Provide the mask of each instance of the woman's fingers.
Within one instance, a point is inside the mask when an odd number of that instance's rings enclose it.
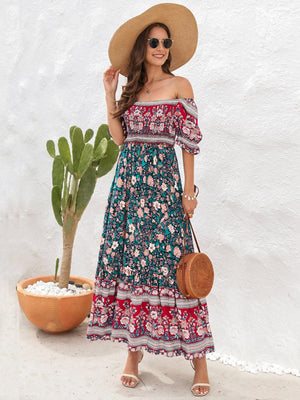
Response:
[[[114,73],[112,69],[110,68],[106,70],[103,75],[103,80],[107,81],[111,81],[113,79]]]
[[[118,79],[120,70],[116,70],[111,66],[104,72],[103,77],[103,82],[106,92],[114,95],[116,91],[118,83]]]
[[[119,75],[120,71],[120,69],[116,71],[115,75],[115,79],[118,80]]]
[[[107,81],[112,81],[114,77],[114,73],[113,72],[108,70],[107,72],[106,70],[103,76],[103,79]]]
[[[194,211],[197,206],[197,200],[190,200],[183,198],[182,201],[182,203],[185,215],[192,219],[194,212]]]
[[[104,73],[104,77],[106,78],[115,79],[113,78],[118,78],[120,70],[115,70],[111,65]]]

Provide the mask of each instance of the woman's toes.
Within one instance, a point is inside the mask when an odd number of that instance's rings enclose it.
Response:
[[[206,388],[202,388],[200,393],[204,395],[205,395],[210,391]]]
[[[195,395],[199,395],[200,394],[199,387],[198,389],[197,387],[193,389],[193,391]]]
[[[138,381],[132,377],[124,375],[122,375],[120,381],[121,379],[121,383],[125,386],[130,387],[135,387],[137,385]]]
[[[130,380],[129,384],[130,386],[134,386],[138,383],[134,380]]]
[[[204,395],[206,395],[209,391],[208,387],[203,386],[205,387],[200,386],[202,387],[198,386],[200,387],[195,387],[193,391],[194,391],[194,394],[199,395],[199,394]]]
[[[137,383],[137,381],[132,378],[128,377],[123,377],[121,380],[122,384],[126,386],[135,387]]]

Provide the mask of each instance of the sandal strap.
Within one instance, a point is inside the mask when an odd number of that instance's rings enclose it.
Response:
[[[210,384],[206,383],[198,383],[194,384],[191,388],[192,391],[195,387],[199,386],[204,387],[206,387],[204,386],[210,387]]]
[[[190,364],[193,369],[194,371],[195,369],[194,364],[192,359],[191,361],[190,359]]]
[[[121,377],[127,377],[132,378],[138,382],[139,382],[138,376],[137,378],[135,375],[127,374],[122,374]]]

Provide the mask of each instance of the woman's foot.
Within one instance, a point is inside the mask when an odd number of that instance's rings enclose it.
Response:
[[[142,360],[143,356],[143,352],[139,350],[140,351],[128,351],[128,355],[125,367],[123,372],[121,376],[121,381],[124,386],[132,388],[136,387],[137,383],[139,382],[138,375],[138,363]]]
[[[192,391],[195,396],[204,396],[208,393],[210,389],[208,375],[206,359],[205,355],[203,358],[191,360],[194,367],[195,371],[194,379],[192,387]],[[197,385],[197,384],[201,384],[202,385]]]

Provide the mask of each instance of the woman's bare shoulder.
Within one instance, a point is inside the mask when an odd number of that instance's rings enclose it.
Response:
[[[173,84],[174,84],[177,98],[194,98],[193,90],[191,84],[188,79],[185,78],[180,76],[174,76]]]

